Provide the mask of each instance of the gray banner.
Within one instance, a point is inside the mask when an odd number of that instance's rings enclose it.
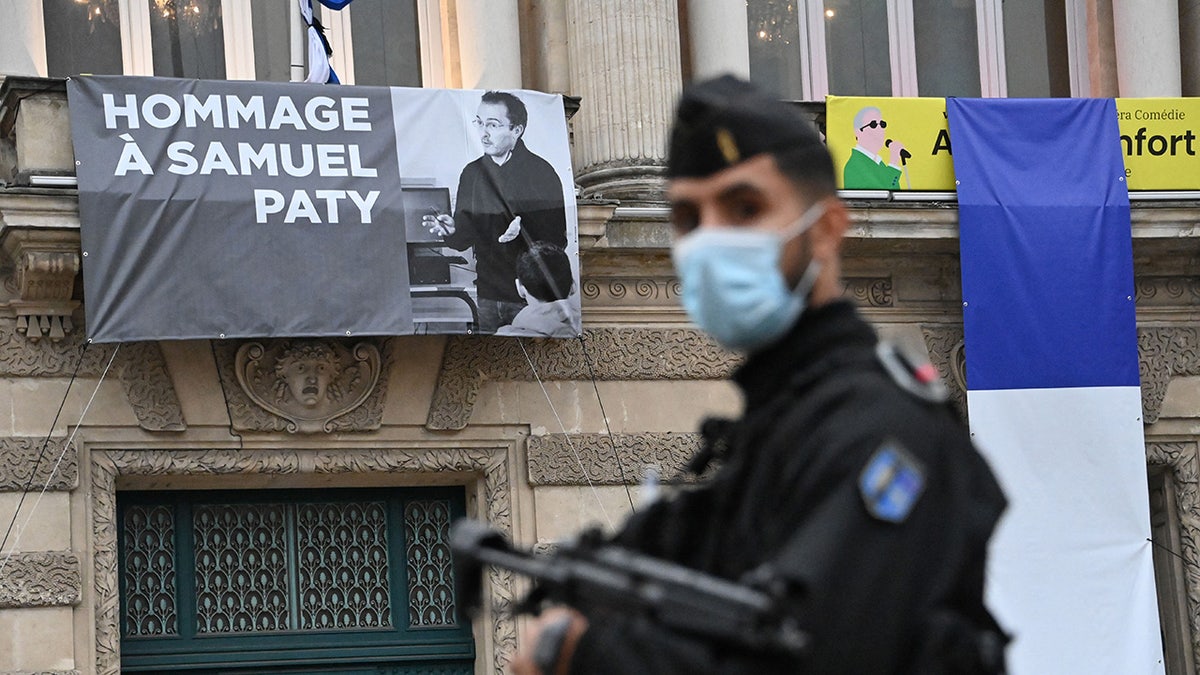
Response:
[[[96,76],[73,79],[67,84],[77,167],[88,338],[101,342],[161,339],[404,334],[414,333],[402,195],[390,96],[388,88]]]

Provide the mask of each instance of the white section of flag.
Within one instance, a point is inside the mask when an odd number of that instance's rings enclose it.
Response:
[[[1012,675],[1135,675],[1164,673],[1150,541],[1149,508],[1140,391],[1136,386],[1083,388],[968,391],[971,433],[995,472],[1011,503],[992,540],[988,571],[988,603],[1003,627],[1016,635],[1008,653]]]

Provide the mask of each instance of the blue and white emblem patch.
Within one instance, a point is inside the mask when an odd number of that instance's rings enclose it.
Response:
[[[911,512],[923,491],[925,484],[924,471],[920,462],[895,441],[886,441],[872,456],[860,474],[859,489],[867,509],[875,517],[886,522],[897,523],[903,522]]]

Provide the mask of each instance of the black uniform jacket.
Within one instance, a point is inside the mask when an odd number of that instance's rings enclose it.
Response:
[[[902,389],[875,358],[876,336],[849,303],[838,302],[807,311],[782,341],[752,356],[733,377],[745,395],[745,414],[732,427],[727,455],[711,481],[637,512],[615,538],[620,544],[735,581],[761,566],[789,588],[790,610],[812,637],[812,649],[799,661],[751,653],[671,632],[651,623],[614,615],[593,615],[572,661],[572,673],[757,673],[845,673],[850,674],[978,672],[946,666],[946,634],[963,635],[963,628],[996,629],[983,604],[986,545],[1006,502],[991,472],[970,441],[968,432],[948,405],[930,402]],[[920,470],[923,484],[906,516],[897,523],[873,516],[859,476],[882,448],[900,449]]]
[[[548,162],[530,151],[522,140],[518,140],[508,161],[499,166],[486,154],[465,166],[460,177],[454,215],[456,232],[445,240],[448,245],[459,250],[475,247],[478,295],[482,298],[520,303],[524,302],[515,287],[517,259],[536,241],[545,241],[565,248],[567,241],[563,186],[560,178]],[[498,240],[518,214],[522,219],[522,235],[501,244]]]

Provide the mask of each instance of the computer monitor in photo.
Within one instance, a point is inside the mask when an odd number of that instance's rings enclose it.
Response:
[[[425,228],[422,222],[423,216],[447,214],[451,213],[450,192],[448,187],[403,187],[402,194],[406,239],[408,244],[439,243],[443,239]]]

